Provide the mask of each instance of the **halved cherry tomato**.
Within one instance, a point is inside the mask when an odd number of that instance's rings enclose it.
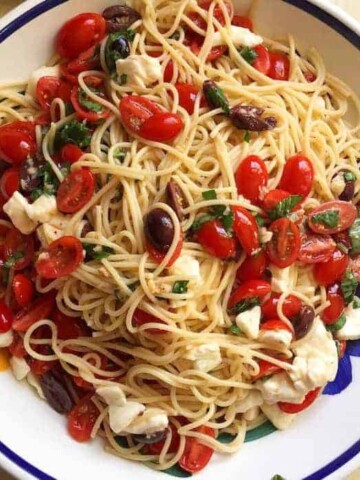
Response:
[[[58,33],[56,40],[56,50],[59,55],[66,58],[73,59],[77,58],[82,53],[101,41],[105,37],[106,31],[106,21],[100,14],[94,13],[82,13],[72,18],[64,24]]]
[[[80,210],[89,202],[93,195],[95,190],[95,179],[93,174],[88,169],[74,170],[66,177],[60,185],[57,194],[57,208],[63,213],[74,213]]]
[[[17,165],[21,163],[36,152],[37,148],[35,138],[34,124],[30,122],[14,122],[0,127],[0,159],[10,164]]]
[[[285,316],[290,319],[298,315],[300,312],[302,304],[300,300],[296,296],[292,295],[288,295],[285,299],[282,306],[282,311]],[[277,306],[280,298],[280,294],[273,293],[271,297],[264,302],[262,306],[262,313],[265,320],[269,320],[278,317]]]
[[[316,388],[308,393],[305,398],[305,399],[302,403],[298,404],[291,403],[281,402],[278,403],[279,408],[284,412],[290,414],[294,414],[299,413],[307,408],[312,404],[313,404],[319,395],[321,389],[320,388]]]
[[[12,287],[17,304],[23,308],[27,306],[32,300],[35,292],[35,288],[33,283],[26,275],[22,274],[16,274],[13,280]]]
[[[177,83],[175,86],[178,92],[179,96],[179,105],[182,106],[191,116],[194,112],[194,108],[195,104],[199,91],[196,87],[190,84],[184,83]],[[205,102],[203,96],[200,101],[200,106],[205,106]]]
[[[69,72],[67,63],[64,63],[60,65],[60,72],[62,79],[65,79],[69,84],[74,85],[72,86],[78,85],[78,74],[74,74]]]
[[[64,236],[51,243],[44,253],[40,255],[35,265],[36,271],[40,277],[48,279],[55,279],[65,277],[71,274],[80,266],[84,259],[82,243],[75,237],[71,236]]]
[[[0,218],[4,218],[5,216],[5,212],[4,214],[3,208],[5,204],[6,202],[7,204],[7,199],[5,199],[1,193],[0,191]]]
[[[333,293],[330,291],[328,291],[327,296],[327,300],[331,304],[320,314],[322,321],[326,324],[331,324],[335,323],[339,318],[343,312],[345,307],[345,302],[343,296],[339,293]]]
[[[166,66],[164,71],[163,78],[164,82],[169,83],[172,81],[174,73],[174,64],[172,60],[169,60]]]
[[[269,283],[258,279],[253,280],[248,280],[238,287],[236,289],[231,295],[229,299],[228,306],[229,310],[233,307],[238,303],[243,300],[252,298],[256,298],[260,299],[267,295],[271,291],[271,287]]]
[[[314,174],[314,169],[310,160],[302,154],[298,154],[288,159],[284,167],[284,170],[280,182],[279,188],[289,192],[291,195],[300,195],[304,198],[308,196],[313,186]]]
[[[270,68],[268,72],[268,76],[273,79],[278,80],[285,81],[289,80],[290,68],[290,63],[289,58],[285,55],[281,53],[275,52],[270,52]]]
[[[134,313],[133,318],[133,322],[137,327],[151,323],[160,324],[164,324],[164,322],[156,317],[138,308],[137,308]],[[147,332],[154,335],[167,333],[167,332],[161,329],[157,329],[153,328],[151,329],[147,329],[146,332]]]
[[[26,360],[32,372],[33,373],[38,376],[41,376],[50,371],[56,366],[57,362],[53,360],[47,361],[36,359],[31,357]],[[36,352],[44,356],[48,355],[48,356],[54,353],[49,345],[38,345],[33,347]]]
[[[14,319],[13,315],[9,307],[1,300],[0,301],[0,334],[6,333],[10,330],[11,330]]]
[[[187,34],[187,42],[189,43],[191,51],[197,56],[198,56],[202,48],[204,41],[203,37],[193,32],[188,31]],[[212,48],[206,59],[207,62],[212,62],[222,57],[227,51],[228,47],[225,45],[220,45]]]
[[[79,147],[73,144],[67,144],[62,147],[60,154],[61,162],[73,164],[77,162],[81,157],[84,153]]]
[[[188,16],[196,25],[203,30],[207,30],[207,23],[198,13],[194,12],[189,12]],[[225,17],[222,9],[220,5],[216,5],[214,9],[213,14],[214,18],[223,26],[225,25]],[[208,12],[210,7],[214,0],[203,0],[198,3],[199,7]],[[224,1],[224,3],[231,20],[233,17],[233,12],[234,14],[233,6],[231,1]]]
[[[174,453],[178,451],[180,442],[180,436],[178,433],[177,427],[173,424],[170,424],[169,426],[171,430],[172,435],[170,445],[168,449],[168,453]],[[165,439],[155,443],[147,445],[147,452],[152,455],[160,455],[164,445],[165,441]]]
[[[49,319],[50,315],[54,308],[55,304],[55,294],[51,292],[47,294],[40,297],[33,302],[24,309],[17,313],[14,319],[13,328],[15,331],[22,332],[26,331],[28,328],[36,322],[43,319]]]
[[[165,257],[166,253],[162,252],[159,252],[150,242],[146,242],[146,249],[150,256],[152,260],[159,264],[162,262]],[[182,234],[178,244],[175,249],[174,253],[168,262],[167,265],[168,268],[172,266],[179,257],[181,253],[183,246],[183,236]]]
[[[270,56],[270,54],[267,48],[262,45],[258,45],[252,49],[256,52],[257,56],[254,60],[253,59],[252,65],[255,69],[259,71],[265,75],[268,75],[269,71],[271,67]]]
[[[260,252],[252,256],[248,256],[240,266],[237,271],[236,277],[239,281],[243,282],[247,280],[258,279],[262,277],[266,269],[267,265],[267,258],[264,250],[261,250]]]
[[[187,437],[184,452],[179,461],[180,467],[184,470],[191,473],[195,473],[201,471],[209,462],[214,452],[212,448],[207,446],[203,444],[197,439],[192,437]],[[215,438],[215,432],[212,428],[204,426],[199,426],[195,431],[206,435],[212,438]]]
[[[36,117],[34,120],[35,125],[44,126],[46,126],[50,124],[51,123],[51,119],[50,112],[44,112]]]
[[[213,220],[203,224],[197,232],[197,240],[207,252],[216,257],[223,259],[232,258],[236,253],[237,243],[234,237],[229,235],[219,220]]]
[[[13,342],[12,343],[8,348],[11,355],[17,358],[23,358],[27,356],[27,352],[24,346],[23,338],[16,332],[13,332],[14,336]]]
[[[175,113],[161,112],[162,113],[157,113],[145,121],[140,128],[139,135],[143,138],[151,141],[160,142],[165,142],[170,141],[176,138],[182,130],[184,125],[183,121],[180,115]]]
[[[259,156],[247,156],[240,164],[236,172],[235,176],[238,193],[242,195],[253,203],[258,205],[260,202],[261,192],[264,187],[266,187],[268,180],[268,174],[265,163]]]
[[[72,438],[79,442],[85,442],[90,440],[92,430],[100,413],[98,409],[91,399],[93,394],[89,394],[80,400],[78,404],[73,408],[69,415],[68,420],[68,429],[70,434]]]
[[[315,81],[317,78],[316,74],[310,71],[308,71],[304,73],[304,76],[307,82],[311,83]]]
[[[253,377],[253,381],[256,381],[260,379],[280,372],[284,369],[272,363],[265,360],[259,360],[258,362],[259,368],[259,374]]]
[[[51,317],[53,321],[57,327],[58,333],[58,337],[62,340],[75,339],[86,335],[87,331],[85,324],[82,324],[78,317],[74,318],[66,315],[56,308]]]
[[[357,208],[351,203],[343,201],[331,201],[325,203],[311,211],[311,212],[308,216],[308,225],[315,233],[324,234],[329,234],[329,235],[341,232],[348,229],[354,222],[357,217]],[[337,221],[335,221],[336,225],[329,226],[321,221],[319,221],[318,215],[333,215],[333,214],[337,215]]]
[[[52,76],[44,76],[39,79],[37,83],[36,91],[37,99],[39,103],[43,110],[47,111],[49,110],[54,99],[58,98],[58,94],[61,83],[61,81],[59,78]]]
[[[332,255],[336,248],[336,244],[332,237],[325,235],[318,235],[306,233],[301,236],[301,240],[300,251],[298,256],[298,260],[303,263],[313,264],[318,263],[324,262],[329,259],[330,259]]]
[[[273,234],[272,238],[267,245],[267,254],[272,263],[281,268],[285,268],[293,264],[299,255],[300,247],[300,234],[299,229],[295,223],[286,218],[280,218],[272,223],[269,228],[269,229]]]
[[[314,269],[314,275],[316,282],[320,285],[328,286],[337,281],[341,279],[342,276],[345,272],[349,263],[349,257],[344,252],[337,248],[333,253],[330,259],[323,263],[315,264]]]
[[[261,324],[260,329],[264,331],[268,331],[266,330],[272,331],[285,330],[291,333],[293,333],[292,329],[284,322],[281,320],[277,318],[273,318],[273,319],[268,320]]]
[[[100,49],[99,45],[94,45],[85,51],[81,53],[77,58],[67,63],[67,70],[71,75],[77,75],[84,71],[97,70],[100,66],[100,54],[99,56]]]
[[[32,235],[24,235],[16,229],[12,228],[7,232],[4,243],[4,256],[6,261],[10,261],[12,260],[14,264],[13,267],[15,271],[22,270],[31,264],[34,256],[34,241]],[[20,258],[16,259],[17,255]]]
[[[234,223],[233,227],[236,235],[243,249],[247,255],[253,255],[258,248],[259,250],[260,244],[258,232],[258,227],[254,216],[249,213],[245,208],[239,207],[233,207],[234,217]]]
[[[88,98],[84,91],[78,86],[73,86],[71,93],[71,102],[74,109],[76,113],[78,118],[91,122],[96,122],[108,118],[110,115],[110,110],[104,106],[97,102]],[[95,93],[102,98],[106,98],[102,87],[102,81],[98,82],[96,76],[91,76],[84,79],[87,85],[96,89]],[[97,106],[96,110],[91,110],[88,106],[84,104],[82,98],[84,95],[84,99],[89,101]]]
[[[252,20],[249,17],[237,15],[234,15],[231,23],[233,24],[231,25],[238,26],[244,28],[246,28],[253,32],[254,31],[253,24]]]
[[[129,95],[121,99],[119,107],[123,123],[130,132],[138,134],[145,121],[154,116],[155,114],[163,112],[163,111],[159,105],[145,97],[134,95]]]
[[[292,195],[284,190],[277,189],[273,189],[275,190],[270,190],[265,196],[263,200],[263,208],[268,212],[269,212],[275,208],[278,204],[279,203],[285,199],[291,196]]]
[[[20,190],[20,177],[18,168],[13,167],[6,170],[3,174],[0,181],[0,189],[1,193],[7,201],[15,192]]]

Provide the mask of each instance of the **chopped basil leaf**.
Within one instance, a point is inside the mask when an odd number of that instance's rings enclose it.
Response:
[[[240,54],[248,63],[252,65],[255,59],[258,57],[258,53],[253,49],[248,47],[244,47],[244,48],[240,50]]]
[[[221,220],[223,225],[225,229],[228,233],[230,232],[233,226],[234,220],[234,216],[233,212],[228,213],[230,214],[226,214],[221,217]]]
[[[345,182],[355,182],[357,178],[355,174],[353,172],[347,171],[345,172],[344,173],[344,178]]]
[[[132,292],[136,292],[135,291],[138,287],[140,284],[140,282],[135,282],[133,283],[128,285],[128,287]]]
[[[215,219],[216,218],[214,215],[208,214],[206,214],[199,217],[193,222],[192,226],[192,230],[195,231],[199,230],[203,224],[204,224]]]
[[[348,254],[349,251],[347,247],[342,243],[337,243],[336,245],[338,249],[339,249],[346,254]]]
[[[282,200],[269,212],[269,216],[271,220],[275,220],[284,217],[288,216],[294,207],[300,203],[302,199],[302,195],[292,195]]]
[[[359,309],[360,307],[360,298],[356,296],[355,295],[353,301],[352,305],[353,309]]]
[[[203,89],[206,100],[208,104],[211,109],[216,109],[221,108],[226,116],[230,114],[230,107],[229,102],[224,93],[222,89],[214,82],[209,80],[204,83]]]
[[[285,478],[278,474],[277,474],[273,476],[271,480],[285,480]]]
[[[114,292],[114,296],[115,296],[117,300],[122,301],[124,298],[120,290],[115,290]]]
[[[344,275],[341,282],[341,289],[346,305],[348,305],[353,301],[358,283],[354,275],[351,270],[347,270]]]
[[[211,208],[212,213],[217,217],[222,217],[224,215],[226,208],[226,206],[222,205],[216,205]]]
[[[124,73],[125,74],[121,74],[119,78],[119,82],[120,86],[122,86],[126,84],[127,82],[128,75]]]
[[[96,260],[100,261],[107,258],[111,255],[115,253],[114,249],[111,248],[111,247],[95,245],[93,244],[83,243],[84,250],[86,251],[86,260]]]
[[[250,132],[248,131],[246,131],[244,135],[244,139],[243,140],[248,143],[250,142],[251,138]]]
[[[335,332],[342,329],[344,326],[346,322],[346,318],[345,314],[342,314],[339,318],[334,324],[326,325],[326,329],[330,331]]]
[[[177,41],[180,39],[180,33],[177,29],[169,38]]]
[[[182,294],[187,293],[188,289],[188,285],[189,281],[185,280],[187,281],[176,281],[173,285],[172,289],[172,293],[177,294]]]
[[[116,73],[116,64],[117,60],[126,58],[128,56],[128,52],[125,50],[122,52],[114,48],[113,47],[114,43],[122,37],[130,42],[134,40],[135,34],[134,30],[129,29],[127,30],[122,30],[109,35],[106,43],[105,50],[105,61],[110,73]]]
[[[210,200],[217,199],[217,195],[215,190],[211,189],[213,190],[207,190],[209,191],[202,192],[202,196],[204,200]]]
[[[90,129],[83,123],[76,120],[66,123],[62,129],[57,132],[55,137],[54,146],[55,150],[59,149],[64,145],[69,143],[74,144],[82,148],[86,148],[90,145],[92,136]]]
[[[315,214],[311,217],[311,218],[314,223],[318,223],[330,228],[334,228],[338,226],[339,222],[339,211],[337,210],[328,210],[321,213]]]
[[[42,186],[38,187],[31,192],[30,196],[33,201],[37,200],[40,196],[44,195],[51,196],[56,195],[60,183],[51,166],[50,163],[45,163],[47,164],[40,166],[38,172],[37,177],[42,179]],[[70,170],[70,165],[64,164],[61,170],[64,176],[68,174]]]
[[[118,160],[121,163],[123,163],[125,159],[126,156],[126,152],[123,150],[119,148],[113,152],[113,158]]]
[[[258,227],[264,227],[265,225],[265,219],[259,215],[256,215],[255,218],[256,224],[257,222]]]
[[[229,329],[230,332],[235,335],[240,336],[242,335],[242,332],[240,328],[236,325],[232,325]]]
[[[18,260],[20,260],[24,258],[25,256],[24,252],[20,251],[18,251],[8,257],[8,258],[4,263],[4,267],[8,269],[13,268]]]
[[[237,315],[253,308],[254,307],[259,305],[260,303],[258,298],[249,298],[240,301],[230,309],[229,308],[229,313],[232,314]]]
[[[82,89],[78,89],[78,100],[81,106],[85,108],[87,110],[93,112],[100,113],[104,112],[104,107],[100,104],[93,100],[89,98],[87,94]],[[100,93],[98,92],[94,90],[94,93]]]
[[[357,218],[349,230],[349,235],[351,243],[352,249],[352,253],[356,254],[360,253],[360,218]]]

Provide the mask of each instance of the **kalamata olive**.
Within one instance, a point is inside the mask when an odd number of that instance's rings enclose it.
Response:
[[[159,208],[155,208],[146,215],[144,219],[144,223],[145,235],[148,241],[160,252],[166,253],[169,249],[172,243],[174,236],[174,226],[171,218],[168,213],[163,210]]]
[[[230,109],[230,118],[232,122],[235,127],[242,130],[255,131],[262,131],[271,130],[275,128],[277,124],[276,118],[272,117],[267,117],[263,119],[261,117],[265,110],[261,108],[250,106],[239,105]]]
[[[334,234],[333,237],[334,241],[338,244],[341,244],[349,250],[353,247],[352,246],[350,238],[348,231],[345,231]]]
[[[65,414],[70,412],[73,406],[73,402],[68,392],[65,387],[50,371],[40,377],[40,384],[43,391],[45,397],[51,407],[57,412],[61,414]]]
[[[121,56],[121,58],[127,58],[130,54],[130,46],[129,42],[126,38],[121,36],[112,43],[112,49],[117,51]]]
[[[107,26],[107,31],[110,33],[118,32],[119,31],[128,29],[134,22],[141,18],[140,14],[137,11],[126,5],[115,5],[105,9],[103,13],[103,17],[105,18]]]
[[[20,169],[20,185],[22,190],[29,193],[38,188],[42,185],[43,180],[40,174],[40,170],[46,165],[46,161],[42,155],[38,153],[31,157],[30,157],[21,164]]]
[[[152,444],[157,443],[164,439],[170,431],[166,428],[165,430],[157,432],[154,433],[149,435],[143,434],[141,434],[133,435],[133,438],[136,443],[148,444]]]
[[[83,238],[85,238],[87,234],[93,231],[94,229],[91,225],[89,221],[86,221],[83,226],[82,230],[81,231],[81,235],[79,235]]]
[[[340,194],[339,199],[343,201],[351,201],[353,198],[355,194],[355,182],[351,181],[345,183],[345,187],[342,193]]]
[[[311,329],[314,321],[315,315],[314,309],[307,305],[303,305],[298,316],[292,321],[295,332],[295,337],[297,341],[305,337]]]
[[[166,191],[166,199],[168,204],[175,212],[180,221],[183,221],[184,215],[182,209],[184,203],[184,199],[181,191],[178,185],[175,182],[171,181],[167,184]]]

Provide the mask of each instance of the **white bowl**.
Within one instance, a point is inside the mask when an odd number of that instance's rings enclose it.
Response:
[[[276,432],[250,443],[246,443],[239,453],[231,456],[216,456],[206,470],[199,474],[196,478],[209,480],[218,479],[270,480],[273,475],[280,474],[287,480],[319,480],[325,478],[342,479],[356,467],[360,465],[360,411],[359,407],[360,389],[360,361],[352,356],[353,382],[341,394],[334,396],[324,396],[310,409],[300,417],[294,426],[285,432]],[[75,443],[66,433],[65,418],[56,414],[24,384],[18,384],[9,372],[0,374],[0,464],[20,479],[29,478],[71,480],[83,478],[89,480],[111,480],[131,475],[135,480],[167,479],[166,474],[152,471],[143,466],[121,460],[103,452],[101,441],[85,445]],[[360,83],[358,79],[360,62],[360,25],[341,10],[329,4],[328,0],[259,0],[255,21],[259,31],[271,37],[291,32],[304,47],[315,46],[324,56],[328,69],[353,87],[360,97]],[[66,19],[82,11],[100,11],[106,6],[116,3],[115,0],[28,0],[0,21],[0,82],[27,78],[30,72],[44,63],[50,55],[53,43],[54,34]],[[247,0],[235,0],[239,12],[246,11],[251,2]]]

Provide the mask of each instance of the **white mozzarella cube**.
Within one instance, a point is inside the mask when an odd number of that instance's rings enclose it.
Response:
[[[266,402],[270,404],[274,404],[278,402],[301,403],[305,397],[306,391],[296,389],[294,384],[291,380],[287,373],[278,373],[273,375],[269,378],[264,380],[260,380],[256,382],[257,388],[261,391],[263,398]]]
[[[38,81],[43,77],[60,77],[60,69],[58,65],[53,67],[42,67],[34,71],[30,76],[26,92],[26,94],[36,99],[37,97],[36,93],[37,85]]]
[[[107,405],[124,406],[126,403],[126,398],[124,393],[122,389],[119,385],[113,384],[115,385],[108,385],[96,388],[96,393],[104,400]]]
[[[346,323],[336,334],[337,339],[342,340],[356,340],[360,339],[360,309],[354,309],[352,304],[345,309],[344,313],[346,317]]]
[[[261,314],[261,310],[260,306],[256,306],[251,309],[241,313],[237,315],[235,320],[237,325],[244,334],[250,339],[255,339],[258,337],[259,333]]]
[[[258,338],[259,341],[270,346],[278,347],[289,348],[292,341],[293,336],[291,332],[287,330],[283,329],[275,330],[265,330],[260,330]]]
[[[32,204],[27,206],[27,210],[29,218],[36,223],[43,223],[51,221],[54,216],[58,214],[57,204],[55,196],[42,195]]]
[[[112,405],[109,406],[109,422],[111,430],[115,433],[118,434],[122,432],[126,432],[127,427],[136,419],[138,415],[139,415],[145,411],[145,406],[137,402],[129,401],[124,406]]]
[[[271,405],[264,403],[261,407],[261,409],[266,416],[275,427],[280,430],[284,430],[290,427],[295,420],[297,415],[295,414],[289,414],[284,412],[276,405]]]
[[[14,331],[10,330],[8,332],[0,334],[0,348],[4,348],[8,347],[12,344],[13,340],[13,332]]]
[[[26,361],[22,358],[12,357],[10,360],[10,365],[13,373],[15,377],[18,381],[20,381],[26,378],[28,374],[31,370]]]
[[[22,196],[19,192],[15,192],[3,207],[4,212],[8,215],[11,220],[13,224],[19,231],[25,235],[27,235],[31,233],[35,230],[37,223],[30,218],[28,214],[28,209],[29,205],[25,197]]]
[[[250,390],[245,398],[239,400],[234,404],[234,408],[236,413],[244,413],[255,407],[259,407],[263,402],[264,401],[262,395],[260,391],[254,390]]]
[[[260,36],[253,33],[249,29],[237,26],[232,25],[228,31],[229,35],[236,46],[253,47],[263,43],[263,38]],[[224,39],[221,32],[218,31],[213,34],[213,46],[227,45]]]
[[[162,80],[163,77],[161,65],[158,59],[145,55],[131,55],[126,58],[117,60],[116,63],[117,72],[119,76],[126,75],[126,86],[130,88],[138,88],[136,87],[144,88],[158,81]]]
[[[147,408],[143,414],[139,416],[126,428],[126,432],[132,434],[144,434],[149,435],[153,433],[165,430],[168,426],[168,418],[164,411],[156,408]]]
[[[194,369],[205,373],[215,369],[217,366],[221,364],[222,359],[220,349],[217,343],[210,343],[188,348],[190,351],[185,356],[185,358],[194,362]]]

